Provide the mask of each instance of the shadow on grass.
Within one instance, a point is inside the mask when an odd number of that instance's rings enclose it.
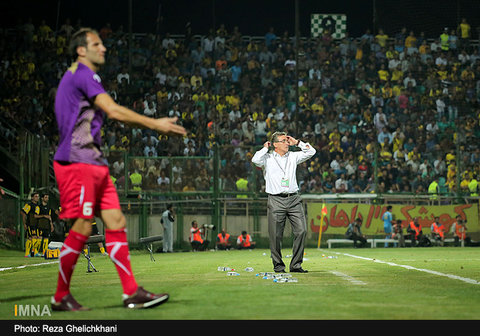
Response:
[[[53,295],[51,294],[40,294],[36,295],[20,296],[6,298],[4,299],[0,299],[0,302],[12,302],[29,299],[40,298],[49,298]]]

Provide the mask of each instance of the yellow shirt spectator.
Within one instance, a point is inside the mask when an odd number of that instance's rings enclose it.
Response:
[[[386,47],[387,39],[388,41],[388,35],[382,32],[384,31],[380,30],[378,35],[375,36],[377,40],[379,45],[382,47]]]
[[[405,39],[405,47],[410,48],[416,47],[417,39],[412,33]]]
[[[391,81],[393,82],[397,82],[398,80],[402,80],[403,78],[404,73],[399,69],[401,68],[395,68],[392,72]]]
[[[388,80],[390,76],[389,72],[386,70],[382,69],[378,71],[378,75],[380,80],[383,81],[388,81]]]

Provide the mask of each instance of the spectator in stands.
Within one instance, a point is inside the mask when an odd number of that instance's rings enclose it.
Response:
[[[411,44],[408,26],[391,40],[379,31],[376,42],[369,31],[351,43],[346,40],[330,40],[331,36],[309,41],[302,46],[305,53],[305,84],[301,88],[307,96],[296,109],[294,120],[292,112],[295,108],[295,94],[292,73],[283,66],[294,50],[294,40],[287,35],[277,36],[271,50],[267,48],[265,39],[259,43],[253,38],[250,46],[243,45],[238,28],[225,34],[214,31],[187,45],[179,38],[174,40],[177,57],[168,61],[161,44],[163,38],[156,44],[145,38],[136,36],[133,46],[141,51],[142,57],[149,54],[154,67],[145,71],[133,67],[131,73],[127,73],[128,38],[120,25],[106,42],[111,44],[107,57],[114,62],[104,69],[106,76],[102,76],[104,83],[115,82],[109,89],[118,100],[131,106],[141,114],[149,105],[142,107],[135,102],[143,100],[145,93],[150,91],[154,93],[157,115],[167,115],[177,103],[176,111],[199,111],[193,124],[202,130],[203,120],[213,121],[212,138],[205,137],[211,145],[223,137],[218,123],[221,119],[213,108],[233,85],[238,94],[237,106],[243,117],[241,120],[226,120],[222,129],[231,132],[240,121],[245,134],[248,125],[262,135],[250,143],[257,146],[273,126],[266,123],[267,114],[264,109],[271,100],[276,111],[286,111],[285,116],[277,121],[278,128],[293,127],[293,120],[311,125],[317,139],[323,125],[328,133],[334,128],[349,129],[353,132],[352,125],[375,137],[386,127],[392,132],[398,126],[404,131],[411,129],[406,139],[415,139],[417,160],[409,158],[410,165],[427,161],[430,166],[438,155],[444,156],[450,150],[454,134],[448,131],[454,126],[465,125],[465,131],[458,132],[460,141],[474,144],[478,139],[478,124],[466,122],[479,114],[478,93],[475,79],[480,76],[476,61],[479,57],[478,51],[463,47],[464,37],[472,35],[467,21],[463,19],[457,31],[458,40],[457,49],[451,49],[443,56],[438,35],[432,44],[426,42],[425,36],[416,36],[419,55],[409,49]],[[60,28],[61,34],[45,34],[44,40],[34,39],[35,27],[28,21],[17,35],[9,36],[8,51],[2,61],[3,80],[0,84],[2,95],[2,128],[8,128],[3,134],[11,134],[8,123],[24,127],[44,138],[54,126],[54,121],[45,116],[52,101],[49,88],[54,87],[69,63],[65,54],[57,61],[57,51],[62,49],[62,41],[71,29],[70,22]],[[223,74],[221,83],[216,77],[215,62],[220,56],[213,53],[213,48],[205,55],[204,48],[208,42],[226,45],[224,53],[230,77]],[[318,156],[331,159],[339,152],[341,161],[348,162],[348,151],[340,147],[351,144],[340,139],[329,147],[319,150]],[[131,144],[119,142],[117,147],[141,156],[144,146],[122,128],[120,138],[126,135]],[[430,184],[433,178],[427,171],[422,170],[423,177],[412,179],[419,182],[414,190],[425,190],[424,184]],[[367,141],[355,147],[357,151],[365,150],[367,163],[373,162],[373,150]],[[390,163],[396,159],[396,150],[391,146],[382,158],[383,163]],[[391,76],[387,81],[380,82],[377,75],[383,63]],[[195,70],[199,70],[202,85],[193,87],[189,79],[195,76]],[[461,170],[480,172],[474,162],[465,162]],[[36,103],[28,104],[28,92],[35,92]],[[408,140],[403,143],[408,156],[412,150],[412,143]],[[475,149],[465,145],[463,150],[466,156],[471,156]],[[181,156],[183,149],[174,144],[171,151]],[[230,113],[232,103],[225,99],[225,110]],[[380,124],[376,117],[378,110],[385,115]],[[258,70],[257,65],[264,65],[263,70],[248,71],[249,65]],[[349,136],[355,143],[364,133]],[[314,110],[315,119],[310,119],[306,110]],[[356,180],[346,175],[346,180],[351,185]],[[444,115],[449,123],[442,131]],[[5,46],[6,36],[1,35],[0,42]],[[317,79],[311,80],[311,73],[317,73]],[[318,58],[312,57],[310,52],[318,52]],[[359,159],[355,156],[353,164],[360,164]],[[327,47],[330,42],[331,46],[338,45],[339,49]],[[24,49],[27,39],[30,50]],[[337,53],[343,56],[336,61]],[[17,144],[11,143],[14,152]],[[188,85],[195,90],[188,92]],[[424,126],[417,129],[417,123]],[[403,49],[396,50],[397,44]]]

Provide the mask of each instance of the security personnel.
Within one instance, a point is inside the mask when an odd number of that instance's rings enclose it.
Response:
[[[444,228],[443,224],[440,224],[439,221],[439,217],[437,216],[431,226],[431,231],[432,239],[440,243],[441,246],[445,245],[444,244]]]
[[[236,186],[238,191],[248,191],[248,180],[243,177],[239,177],[236,182]],[[238,193],[237,198],[247,198],[248,196],[244,194],[239,194]]]
[[[41,202],[35,207],[35,212],[34,216],[37,221],[38,232],[39,240],[41,236],[41,243],[39,244],[38,253],[34,256],[44,256],[47,249],[51,232],[53,232],[54,228],[52,220],[52,210],[48,204],[49,198],[49,194],[42,194],[41,198]]]
[[[39,192],[33,192],[31,196],[31,201],[25,204],[22,209],[21,212],[24,228],[26,234],[25,249],[25,257],[33,257],[35,253],[36,244],[38,239],[37,232],[37,222],[34,216],[34,212],[39,200]]]
[[[251,236],[247,234],[247,232],[246,231],[242,231],[242,233],[237,239],[237,248],[240,249],[251,249],[255,248],[255,242],[253,242]]]
[[[225,229],[222,229],[221,233],[218,234],[216,243],[217,249],[222,250],[227,250],[231,248],[231,245],[229,241],[230,235],[231,234],[226,233]]]
[[[444,51],[448,51],[449,49],[449,39],[448,28],[445,28],[443,32],[440,36],[440,41],[441,49]]]
[[[438,181],[438,177],[435,177],[433,181],[430,184],[428,188],[428,193],[431,194],[430,199],[432,202],[438,200],[439,186]]]
[[[131,189],[133,189],[135,191],[142,191],[142,175],[136,170],[130,175]]]
[[[418,221],[418,217],[415,217],[414,220],[409,223],[409,227],[407,228],[407,232],[410,234],[411,246],[416,246],[420,243],[423,233],[421,226]]]
[[[468,187],[470,191],[470,196],[474,197],[478,196],[478,181],[475,179],[477,178],[476,174],[474,174],[471,180],[468,185]]]
[[[456,215],[456,220],[452,225],[450,231],[453,235],[454,236],[455,246],[460,246],[460,242],[466,242],[468,238],[466,234],[467,229],[465,223],[462,219],[460,215]]]

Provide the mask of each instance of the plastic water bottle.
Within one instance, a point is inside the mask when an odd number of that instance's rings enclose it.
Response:
[[[298,279],[296,278],[277,278],[273,280],[273,282],[278,283],[294,283],[298,282]]]
[[[240,274],[236,272],[227,272],[227,276],[239,276]]]
[[[248,272],[252,272],[255,270],[251,267],[247,267],[246,269],[245,267],[245,271]]]
[[[229,267],[225,267],[219,266],[218,269],[218,271],[229,271],[233,270],[233,269]]]
[[[291,278],[292,276],[291,274],[287,273],[279,273],[281,274],[276,274],[275,273],[274,278],[279,278],[277,279],[284,278]]]

